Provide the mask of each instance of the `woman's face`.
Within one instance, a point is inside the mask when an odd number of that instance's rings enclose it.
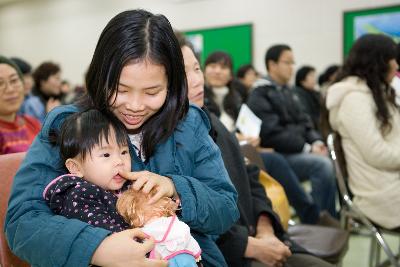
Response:
[[[142,125],[157,112],[162,107],[166,100],[168,88],[168,82],[166,72],[164,66],[155,64],[147,60],[145,60],[140,62],[127,65],[122,69],[117,91],[111,99],[111,109],[114,114],[126,127],[129,133],[139,133]]]
[[[258,78],[257,75],[256,71],[252,69],[249,69],[245,74],[243,78],[241,79],[240,79],[245,86],[249,89],[251,89],[254,83],[257,79]]]
[[[393,59],[389,61],[389,66],[387,78],[387,82],[390,84],[391,83],[393,78],[394,78],[399,67],[399,66],[396,60],[394,59]]]
[[[7,64],[0,64],[0,118],[10,121],[13,121],[17,112],[22,104],[24,97],[24,89],[23,82],[19,76],[14,68]]]
[[[41,81],[41,90],[45,95],[50,96],[56,96],[60,95],[61,91],[61,73],[59,72],[49,76],[47,80],[43,81]]]
[[[315,90],[316,84],[316,75],[315,71],[310,71],[306,76],[304,80],[301,83],[304,88],[310,90]]]
[[[28,73],[30,74],[26,74],[23,76],[24,88],[24,94],[27,95],[30,93],[34,84],[34,80],[33,79],[32,74]]]
[[[182,46],[182,52],[184,60],[185,70],[187,78],[188,86],[188,95],[189,101],[199,106],[199,107],[203,107],[204,103],[204,77],[200,67],[200,65],[193,52],[188,46]]]
[[[221,63],[209,63],[205,68],[205,77],[207,84],[214,88],[222,87],[227,86],[228,82],[232,79],[231,70],[228,66]]]

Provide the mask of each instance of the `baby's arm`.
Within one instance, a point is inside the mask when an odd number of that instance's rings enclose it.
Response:
[[[118,232],[129,228],[129,225],[125,223],[122,217],[117,212],[115,207],[117,198],[114,194],[86,181],[81,178],[69,175],[64,175],[52,181],[46,189],[44,193],[44,197],[52,210],[55,213],[71,219],[77,219],[94,226],[109,230],[113,232]]]

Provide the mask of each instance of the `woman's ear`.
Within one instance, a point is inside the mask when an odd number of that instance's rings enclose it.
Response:
[[[83,177],[83,170],[80,162],[75,159],[72,159],[70,158],[66,160],[65,165],[69,172],[74,175],[79,177]]]

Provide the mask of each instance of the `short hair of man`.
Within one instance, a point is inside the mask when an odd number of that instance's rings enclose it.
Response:
[[[288,45],[284,44],[278,44],[270,47],[267,51],[265,55],[265,65],[267,69],[268,70],[269,70],[269,66],[268,62],[271,61],[278,62],[283,52],[289,50],[289,51],[293,50]]]

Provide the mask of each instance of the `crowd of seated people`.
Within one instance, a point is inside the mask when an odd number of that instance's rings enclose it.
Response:
[[[224,259],[214,258],[227,266],[308,266],[332,266],[303,249],[290,239],[283,228],[262,185],[258,182],[259,168],[246,163],[240,151],[240,143],[248,143],[255,147],[260,154],[267,172],[281,184],[299,222],[331,227],[339,227],[337,205],[337,190],[333,165],[328,156],[325,141],[321,135],[322,125],[321,109],[328,108],[330,129],[340,134],[349,172],[349,184],[355,200],[365,214],[378,225],[391,229],[400,228],[399,210],[383,208],[389,204],[393,207],[400,207],[400,199],[397,193],[400,171],[400,143],[397,135],[400,131],[400,114],[395,92],[390,85],[394,77],[399,77],[398,49],[393,41],[385,36],[371,34],[362,37],[356,42],[343,66],[331,65],[320,75],[317,84],[317,70],[307,64],[298,68],[295,77],[295,86],[290,85],[294,73],[295,54],[290,46],[285,44],[273,45],[267,49],[264,60],[267,76],[261,76],[251,63],[240,66],[234,76],[234,63],[230,53],[223,51],[214,51],[205,60],[203,70],[190,44],[179,33],[175,33],[180,46],[187,79],[187,98],[201,109],[203,120],[207,121],[209,138],[218,147],[230,181],[223,181],[235,187],[238,195],[237,208],[240,218],[210,243],[198,241],[201,246],[208,246],[202,263],[205,267],[213,260],[207,256],[207,249],[220,250]],[[84,99],[93,95],[86,95],[86,89],[71,90],[72,85],[61,78],[61,66],[48,60],[34,68],[23,59],[0,56],[0,155],[28,151],[37,134],[46,123],[46,116],[60,106],[71,103],[77,105],[87,104]],[[244,103],[261,121],[261,130],[257,137],[244,135],[235,127],[239,112]],[[143,133],[134,131],[128,136],[142,162],[147,165],[145,150],[142,146]],[[134,124],[135,119],[124,115],[122,122]],[[302,182],[308,180],[311,184],[311,192],[306,191]],[[172,197],[179,197],[180,190],[187,190],[173,187]],[[200,232],[199,240],[208,240],[208,235]],[[115,99],[126,91],[118,89]],[[376,61],[381,63],[374,68],[368,67]],[[165,181],[154,177],[162,186]]]

